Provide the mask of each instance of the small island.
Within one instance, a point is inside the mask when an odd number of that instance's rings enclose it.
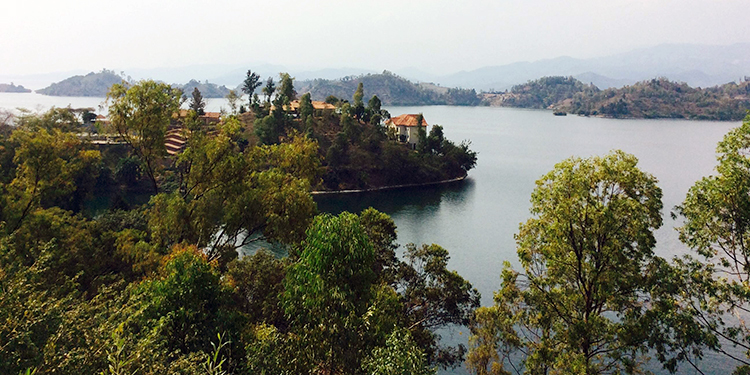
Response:
[[[22,85],[20,85],[16,86],[12,81],[10,84],[0,83],[0,93],[30,93],[32,90],[26,88]]]

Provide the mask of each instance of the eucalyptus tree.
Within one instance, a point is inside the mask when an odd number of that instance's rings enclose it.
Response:
[[[648,323],[648,305],[642,302],[648,298],[652,280],[647,270],[662,260],[654,255],[654,231],[661,226],[662,193],[653,176],[638,169],[636,158],[621,151],[614,151],[603,157],[565,159],[538,181],[531,197],[531,219],[521,224],[516,238],[517,250],[523,273],[513,270],[507,262],[502,273],[501,289],[494,294],[495,306],[478,308],[472,328],[471,349],[468,358],[469,367],[477,374],[503,374],[521,371],[519,365],[529,374],[556,372],[563,373],[596,374],[637,371],[647,349],[648,338],[643,329]]]
[[[675,304],[681,306],[680,316],[689,323],[681,326],[675,325],[671,333],[682,357],[702,358],[703,347],[720,352],[741,364],[739,371],[750,371],[750,330],[743,322],[750,314],[750,114],[740,126],[730,131],[717,146],[718,162],[715,175],[702,178],[691,187],[684,202],[675,209],[684,219],[684,225],[679,228],[680,239],[695,252],[676,260],[674,276],[680,279],[679,293],[675,293]],[[699,328],[692,332],[684,332],[683,327]]]
[[[260,79],[260,75],[249,70],[248,70],[246,74],[246,78],[243,82],[242,89],[243,92],[248,95],[249,105],[251,108],[253,105],[253,100],[255,91],[261,84]]]
[[[157,176],[161,167],[161,159],[167,155],[165,143],[165,135],[173,115],[179,109],[181,95],[180,91],[166,84],[156,82],[152,80],[144,80],[132,85],[123,83],[113,85],[107,95],[108,114],[112,129],[129,145],[143,164],[143,169],[151,182],[154,192],[158,192],[159,188]]]
[[[263,93],[266,97],[266,101],[269,105],[270,104],[272,95],[274,94],[276,90],[276,86],[274,81],[272,77],[269,77],[267,80],[265,85],[262,90]]]

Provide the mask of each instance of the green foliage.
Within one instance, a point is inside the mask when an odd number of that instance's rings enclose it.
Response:
[[[84,200],[91,191],[96,180],[100,155],[99,151],[88,150],[75,134],[71,133],[70,125],[67,120],[62,124],[55,121],[53,114],[52,118],[46,116],[39,120],[22,119],[20,128],[14,131],[9,140],[14,146],[12,160],[8,167],[15,166],[15,171],[8,170],[6,180],[13,179],[6,183],[0,182],[0,191],[5,193],[0,199],[0,220],[6,223],[5,229],[11,233],[20,228],[24,221],[36,208],[43,207],[60,206],[77,211],[81,209]],[[50,114],[59,113],[53,109]]]
[[[294,89],[293,82],[294,78],[287,73],[280,73],[280,77],[279,86],[277,90],[277,94],[285,97],[285,103],[283,103],[288,105],[288,101],[296,100],[296,92]]]
[[[199,89],[195,87],[192,92],[191,101],[190,99],[189,108],[195,112],[199,115],[206,115],[204,110],[205,106],[205,102],[201,93]]]
[[[419,347],[411,338],[410,333],[406,330],[394,330],[388,338],[385,347],[376,348],[372,352],[363,362],[363,369],[365,373],[375,375],[409,374],[422,375],[433,375],[437,373],[436,369],[428,367],[426,357]]]
[[[649,266],[661,260],[652,253],[655,242],[653,231],[661,226],[661,191],[656,185],[656,178],[636,168],[637,158],[619,151],[615,151],[605,156],[587,159],[571,158],[556,165],[554,170],[538,180],[531,200],[533,217],[521,226],[516,238],[519,258],[524,271],[523,276],[506,265],[501,288],[495,295],[495,306],[478,311],[472,330],[473,347],[470,356],[470,365],[478,374],[506,373],[512,353],[523,353],[523,364],[527,373],[554,371],[592,374],[607,373],[614,370],[630,373],[636,371],[646,351],[645,306],[638,302],[647,297],[652,285],[646,271]],[[500,349],[502,356],[495,354]]]
[[[143,169],[151,182],[155,193],[159,191],[157,177],[161,167],[159,162],[162,157],[166,156],[166,150],[164,141],[167,128],[173,115],[179,108],[181,95],[179,90],[174,89],[167,85],[148,80],[133,85],[123,84],[113,84],[107,95],[107,100],[112,130],[121,136],[124,141],[129,145],[143,164]]]
[[[263,239],[285,243],[296,243],[300,241],[315,210],[315,204],[308,192],[310,184],[317,174],[317,144],[302,138],[298,138],[289,143],[273,146],[264,146],[241,152],[233,141],[229,122],[220,133],[211,137],[194,133],[178,161],[182,174],[180,188],[171,194],[163,193],[152,197],[149,213],[149,224],[154,242],[164,249],[185,242],[205,249],[210,259],[220,258],[224,264],[236,256],[235,250],[251,242]]]
[[[260,79],[260,75],[249,70],[246,72],[246,77],[242,85],[242,90],[248,97],[249,102],[252,107],[252,99],[256,89],[261,85]]]
[[[750,344],[747,327],[728,316],[743,316],[747,310],[750,293],[748,286],[750,264],[748,258],[750,251],[746,242],[750,234],[750,208],[750,160],[748,156],[750,128],[750,116],[747,116],[741,126],[730,131],[717,146],[717,175],[706,177],[696,182],[676,211],[685,219],[684,224],[679,230],[681,240],[697,253],[676,260],[674,275],[681,293],[675,293],[671,302],[684,308],[674,313],[688,322],[686,326],[675,325],[670,337],[675,340],[673,345],[686,351],[691,347],[696,358],[702,357],[701,347],[713,350],[735,359],[746,366],[750,363],[747,357],[740,356],[725,347],[730,345],[750,351]],[[697,332],[687,335],[680,327],[694,327]]]
[[[269,103],[271,102],[271,96],[275,93],[276,89],[276,85],[275,84],[272,77],[269,77],[267,80],[265,85],[262,90],[263,93],[266,97],[266,102]]]
[[[282,281],[284,280],[287,268],[287,262],[279,259],[267,252],[262,250],[251,256],[246,256],[239,260],[232,261],[228,266],[228,270],[226,274],[230,279],[229,283],[234,286],[234,299],[239,311],[245,314],[249,322],[256,324],[265,324],[283,328],[287,325],[279,299],[284,289]]]
[[[447,266],[449,258],[448,251],[436,244],[418,246],[408,243],[404,256],[406,260],[400,268],[398,284],[402,286],[401,297],[410,326],[415,329],[412,333],[415,341],[427,353],[430,364],[437,364],[444,368],[458,366],[463,359],[466,349],[462,344],[452,347],[439,346],[439,338],[433,330],[451,325],[468,326],[474,310],[479,306],[480,295],[478,291],[455,271],[448,270]]]
[[[380,293],[372,267],[375,258],[373,248],[356,215],[345,213],[338,216],[323,215],[316,217],[309,229],[297,262],[288,269],[282,301],[287,315],[291,320],[291,330],[301,336],[309,344],[306,354],[319,372],[355,374],[359,369],[362,356],[375,341],[372,335],[383,334],[376,329],[383,326],[383,320],[389,319],[387,295]]]
[[[240,95],[237,95],[237,92],[233,90],[230,90],[228,94],[224,97],[227,99],[228,104],[230,108],[230,114],[233,115],[237,115],[239,111],[239,108],[241,97]]]

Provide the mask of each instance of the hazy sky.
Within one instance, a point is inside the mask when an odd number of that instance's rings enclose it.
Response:
[[[170,67],[205,64],[269,63],[308,68],[353,67],[377,70],[413,67],[439,74],[519,61],[551,58],[564,55],[583,58],[601,56],[664,43],[728,44],[750,41],[749,0],[464,0],[460,1],[384,0],[367,1],[217,0],[212,1],[178,0],[3,0],[0,32],[0,75],[20,75],[62,71]]]

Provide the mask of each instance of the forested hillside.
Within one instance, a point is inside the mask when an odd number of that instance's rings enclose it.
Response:
[[[585,84],[571,77],[545,77],[525,84],[515,86],[508,92],[483,94],[483,102],[489,105],[528,108],[551,109],[575,114],[623,118],[679,118],[701,120],[737,121],[743,119],[750,107],[750,82],[746,79],[738,83],[731,82],[723,85],[705,88],[693,88],[684,83],[673,82],[663,78],[640,82],[630,86],[600,90],[595,86]]]
[[[216,84],[207,82],[202,82],[192,79],[187,83],[182,85],[180,84],[174,84],[171,86],[178,88],[182,91],[184,95],[190,95],[196,87],[198,89],[204,98],[222,98],[226,97],[230,90],[226,86],[222,85],[220,86]]]
[[[378,96],[384,105],[478,105],[480,101],[475,91],[455,88],[445,88],[433,85],[417,84],[384,70],[383,74],[371,74],[353,77],[347,77],[337,80],[329,80],[319,79],[301,82],[297,84],[299,93],[310,93],[313,100],[324,100],[331,95],[342,98],[351,98],[359,83],[363,83],[367,90],[365,94],[369,96],[374,95]]]
[[[47,87],[36,91],[37,93],[54,96],[81,96],[104,97],[112,85],[121,82],[124,78],[112,71],[105,69],[97,73],[92,72],[84,76],[79,75],[70,77],[60,82],[54,83]]]
[[[568,102],[560,102],[556,105],[570,113],[589,115],[600,115],[618,118],[679,118],[703,120],[739,121],[744,118],[750,108],[750,81],[746,80],[738,84],[734,82],[707,88],[693,88],[684,83],[678,83],[661,78],[642,82],[619,89],[611,89],[589,93],[578,93]]]

